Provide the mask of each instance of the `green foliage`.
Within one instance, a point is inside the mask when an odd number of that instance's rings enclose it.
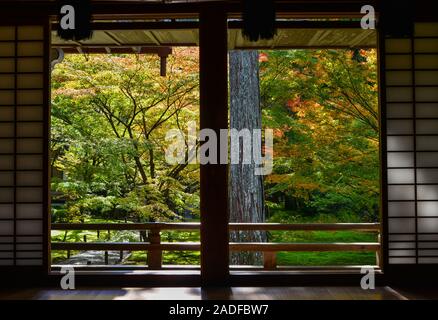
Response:
[[[279,266],[363,266],[376,265],[376,254],[372,252],[292,252],[279,252],[277,255],[277,262]]]
[[[261,91],[263,110],[263,126],[274,129],[274,173],[265,179],[265,190],[268,203],[284,203],[285,211],[296,212],[301,216],[330,215],[339,220],[350,219],[350,221],[378,221],[379,178],[377,78],[376,55],[374,50],[291,50],[287,51],[269,51],[265,53],[266,58],[261,64]]]
[[[147,55],[70,55],[54,69],[52,80],[52,97],[51,150],[53,171],[52,186],[53,197],[52,222],[122,221],[133,222],[199,220],[199,166],[190,164],[170,165],[165,160],[165,150],[169,143],[164,137],[168,129],[184,129],[188,121],[199,121],[199,105],[198,52],[194,49],[175,48],[169,59],[167,77],[159,77],[159,58]],[[374,50],[279,50],[264,52],[260,64],[262,116],[263,127],[274,129],[274,162],[273,173],[265,178],[265,194],[269,221],[283,223],[322,222],[367,222],[378,221],[379,203],[379,178],[377,76],[376,54]],[[279,264],[305,265],[374,264],[374,253],[278,253]],[[318,242],[375,241],[375,235],[364,233],[295,232],[270,234],[271,240],[281,242]],[[165,252],[164,263],[199,264],[199,252]],[[85,233],[90,241],[98,240],[95,233],[77,232],[55,233],[52,238],[57,241],[81,241]],[[199,241],[199,234],[187,232],[162,232],[163,241]],[[113,241],[138,241],[139,233],[118,231],[111,234]],[[134,252],[126,263],[145,264],[146,253]],[[56,253],[55,259],[63,259],[63,253]]]
[[[180,219],[182,214],[189,213],[195,216],[199,214],[199,167],[194,165],[186,165],[176,170],[175,166],[166,163],[164,153],[167,143],[164,138],[167,130],[178,128],[190,121],[196,121],[198,116],[198,66],[196,49],[176,49],[168,64],[168,73],[166,77],[159,77],[160,67],[158,57],[147,55],[94,55],[90,56],[70,55],[54,69],[52,81],[52,120],[51,141],[52,167],[61,177],[52,179],[52,188],[55,201],[65,201],[65,213],[62,217],[59,212],[53,211],[54,218],[82,221],[85,217],[124,218],[139,221],[155,221]]]

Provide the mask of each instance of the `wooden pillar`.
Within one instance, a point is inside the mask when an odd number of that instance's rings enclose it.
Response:
[[[219,138],[220,129],[228,129],[228,91],[227,68],[227,16],[223,4],[218,3],[202,10],[200,17],[200,129],[207,128],[214,130]],[[215,164],[206,164],[200,166],[201,226],[201,277],[203,286],[227,285],[229,275],[229,247],[228,222],[229,218],[228,207],[228,192],[227,165]],[[217,151],[221,150],[218,145]]]
[[[147,259],[148,267],[151,269],[161,269],[162,265],[162,251],[160,250],[149,250],[147,255]],[[161,242],[160,230],[151,229],[149,233],[149,243],[152,244],[159,245]]]
[[[160,76],[165,77],[167,73],[167,57],[169,56],[160,56]]]
[[[266,270],[274,270],[277,268],[277,264],[276,259],[277,252],[263,252],[263,256],[264,268]]]

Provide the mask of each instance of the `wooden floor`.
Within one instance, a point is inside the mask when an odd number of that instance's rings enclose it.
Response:
[[[65,291],[60,289],[38,289],[4,290],[0,290],[0,300],[22,299],[43,300],[76,300],[74,299],[87,300],[199,300],[206,299],[229,300],[399,300],[414,299],[418,296],[414,294],[409,295],[408,291],[401,293],[389,287],[380,287],[373,290],[363,290],[359,287],[241,287],[206,289],[196,288],[179,288],[80,288],[76,290]]]

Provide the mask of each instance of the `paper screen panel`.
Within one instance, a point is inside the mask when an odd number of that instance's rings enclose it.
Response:
[[[409,38],[385,38],[385,53],[382,58],[385,62],[384,66],[385,80],[386,136],[386,162],[388,211],[388,264],[429,264],[438,263],[438,23],[416,23],[414,35]]]
[[[45,60],[47,56],[44,37],[45,31],[45,26],[39,25],[27,26],[0,26],[0,208],[0,266],[42,266],[44,251],[43,244],[43,225],[45,220],[44,177],[44,138],[44,110],[47,106],[45,78]]]

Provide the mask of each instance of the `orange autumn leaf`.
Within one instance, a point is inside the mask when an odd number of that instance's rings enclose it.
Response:
[[[267,54],[262,52],[262,53],[259,54],[259,60],[260,64],[262,62],[268,62],[269,60],[268,56]]]

